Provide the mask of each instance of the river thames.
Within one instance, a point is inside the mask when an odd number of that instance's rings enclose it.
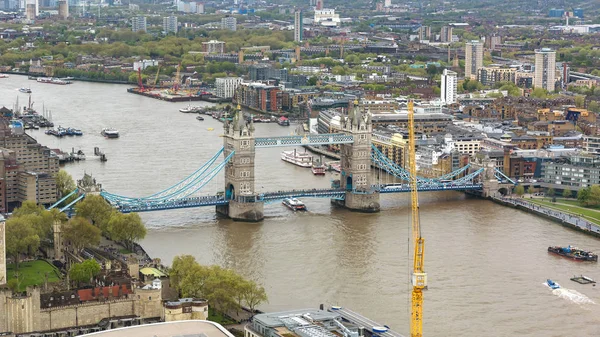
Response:
[[[161,258],[167,265],[177,254],[191,254],[204,264],[216,264],[233,269],[265,285],[270,300],[260,308],[269,311],[309,307],[316,308],[321,303],[345,306],[405,334],[409,329],[412,253],[408,248],[410,211],[408,193],[381,196],[381,212],[376,214],[355,213],[334,207],[325,199],[305,199],[309,212],[293,213],[278,203],[265,205],[265,220],[259,223],[240,223],[216,217],[213,207],[145,213],[141,214],[148,227],[148,235],[141,243],[151,256]],[[600,241],[547,220],[484,200],[474,199],[457,192],[420,193],[422,233],[425,239],[425,269],[428,273],[429,288],[424,294],[424,332],[426,336],[600,336],[600,287],[580,285],[569,280],[576,273],[600,279],[598,264],[579,263],[548,254],[547,246],[572,244],[588,250],[600,251]],[[202,122],[195,120],[196,115],[177,112],[188,103],[170,103],[126,93],[127,86],[79,82],[66,86],[36,83],[23,76],[0,79],[0,106],[12,107],[18,96],[21,107],[26,104],[28,95],[17,92],[17,88],[30,85],[35,108],[50,110],[56,126],[80,128],[85,136],[58,139],[39,130],[28,131],[38,142],[51,148],[84,150],[87,161],[69,164],[65,168],[77,180],[86,172],[92,174],[109,192],[130,196],[150,195],[174,184],[194,171],[222,147],[222,124],[208,117]],[[334,176],[316,177],[309,171],[280,160],[281,147],[257,150],[256,191],[328,187]],[[293,129],[273,124],[256,124],[256,136],[288,135]],[[99,133],[106,126],[120,130],[120,139],[105,139]],[[211,194],[223,189],[221,176],[207,186],[206,193]],[[551,291],[543,284],[549,277],[567,289]],[[106,153],[108,161],[104,163],[92,155],[95,146]]]

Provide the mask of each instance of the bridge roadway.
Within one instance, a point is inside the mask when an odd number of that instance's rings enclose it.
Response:
[[[226,200],[224,195],[212,195],[210,196],[191,197],[169,200],[150,201],[142,199],[133,201],[129,203],[112,202],[112,206],[123,213],[154,211],[183,208],[224,205],[230,202]],[[285,191],[271,192],[259,194],[256,198],[252,197],[240,201],[252,202],[256,201],[261,202],[271,202],[294,197],[303,198],[301,197],[344,199],[346,190],[332,188],[330,189],[312,189]],[[482,184],[456,184],[448,183],[439,185],[429,185],[419,186],[419,191],[425,192],[451,190],[455,191],[478,190],[482,189]],[[392,184],[390,185],[377,185],[373,187],[382,194],[395,193],[405,193],[410,192],[410,186],[407,184]],[[361,191],[354,191],[354,193],[361,193]]]
[[[372,320],[348,309],[344,308],[338,308],[334,309],[331,306],[327,311],[340,314],[343,319],[352,323],[358,326],[366,329],[371,332],[373,336],[388,337],[405,337],[399,333],[388,328],[388,331],[383,333],[379,332],[374,332],[372,327],[383,327],[385,326]]]

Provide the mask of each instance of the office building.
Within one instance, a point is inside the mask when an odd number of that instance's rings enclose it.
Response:
[[[26,19],[29,20],[34,20],[36,16],[35,14],[36,6],[37,5],[28,3],[26,6]]]
[[[220,53],[218,54],[224,53],[226,43],[222,41],[212,40],[211,40],[207,42],[202,42],[202,51],[209,54],[214,53]]]
[[[60,0],[58,1],[59,11],[59,17],[63,20],[64,20],[68,19],[69,15],[69,8],[68,1],[66,0]]]
[[[146,32],[146,28],[147,26],[146,21],[146,17],[144,16],[138,16],[136,17],[132,17],[131,21],[132,27],[132,31],[135,32],[141,31]]]
[[[216,96],[224,98],[232,98],[234,95],[237,88],[242,81],[242,77],[226,77],[224,78],[216,78],[215,82],[216,90]]]
[[[457,102],[457,73],[449,70],[445,68],[441,77],[441,100],[446,104],[452,104]]]
[[[488,67],[482,67],[477,70],[477,80],[486,86],[494,86],[494,84],[501,82],[507,82],[516,83],[516,77],[517,69],[515,68],[502,67],[497,65],[493,65]]]
[[[227,30],[236,31],[237,29],[237,20],[235,17],[229,16],[227,16],[221,19],[221,23],[222,29]]]
[[[301,10],[296,10],[294,14],[294,41],[297,42],[301,42],[303,39],[303,14]]]
[[[171,16],[167,17],[163,17],[163,33],[166,35],[170,33],[172,33],[177,34],[178,30],[178,26],[177,17],[175,16]]]
[[[453,27],[451,26],[444,26],[441,28],[440,37],[440,42],[447,43],[451,43],[452,41],[453,31]]]
[[[477,80],[477,70],[483,66],[483,43],[479,41],[472,41],[466,43],[465,50],[465,79]]]
[[[542,176],[544,182],[555,189],[563,189],[567,188],[571,190],[576,190],[600,184],[600,160],[598,156],[590,155],[578,155],[567,158],[558,158],[552,161],[542,163]]]
[[[535,61],[534,84],[534,88],[543,88],[552,93],[555,89],[556,73],[556,52],[549,48],[543,48],[541,49],[535,50]]]

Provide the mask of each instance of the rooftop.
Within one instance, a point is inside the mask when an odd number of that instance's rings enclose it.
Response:
[[[182,321],[166,322],[128,327],[98,332],[85,335],[86,336],[111,337],[148,337],[146,336],[160,337],[235,337],[219,324],[214,322],[199,320],[189,320],[187,321]]]
[[[309,315],[312,320],[316,321],[320,321],[336,319],[340,316],[339,314],[315,309],[301,309],[299,310],[295,310],[271,313],[257,314],[259,315],[254,316],[254,320],[258,320],[264,325],[270,327],[276,327],[285,325],[283,320],[293,317]]]

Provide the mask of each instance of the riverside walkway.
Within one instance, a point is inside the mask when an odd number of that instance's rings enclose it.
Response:
[[[589,232],[596,236],[600,236],[600,226],[586,220],[581,217],[571,214],[559,211],[551,208],[538,205],[521,198],[499,197],[493,197],[494,200],[525,208],[534,213],[540,214],[554,219],[557,221],[571,225],[571,226],[584,232]]]

